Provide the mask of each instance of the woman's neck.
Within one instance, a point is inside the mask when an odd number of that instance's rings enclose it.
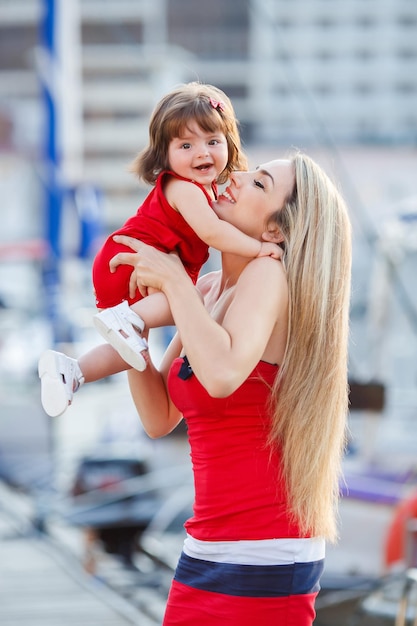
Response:
[[[221,260],[221,285],[220,287],[221,291],[235,285],[240,275],[251,259],[234,254],[228,253],[222,253]]]

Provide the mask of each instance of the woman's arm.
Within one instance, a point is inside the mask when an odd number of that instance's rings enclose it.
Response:
[[[235,391],[246,379],[264,355],[272,335],[282,318],[284,333],[286,333],[287,285],[282,265],[268,258],[260,258],[249,262],[241,274],[233,291],[228,294],[226,289],[212,310],[213,318],[192,294],[187,280],[166,280],[163,285],[183,346],[194,372],[209,394],[215,397],[226,397]],[[216,318],[216,306],[221,315]],[[223,307],[221,302],[223,297],[226,301]],[[279,362],[276,356],[272,361]]]
[[[167,377],[172,360],[180,355],[181,347],[178,336],[175,336],[164,355],[159,371],[150,360],[146,369],[142,372],[132,369],[128,370],[128,378],[130,390],[134,403],[146,432],[152,438],[158,438],[166,435],[172,431],[181,420],[182,416],[170,399],[167,388]]]
[[[173,179],[166,184],[166,197],[171,206],[179,212],[194,231],[207,245],[224,252],[229,252],[251,258],[259,256],[271,256],[280,260],[282,256],[282,250],[276,243],[262,242],[247,235],[232,225],[218,218],[200,189],[190,182]]]
[[[118,261],[134,264],[140,281],[164,292],[168,300],[183,346],[194,372],[209,394],[215,397],[223,397],[231,394],[247,377],[263,356],[273,333],[280,322],[286,330],[287,298],[287,285],[283,265],[269,258],[258,258],[248,263],[233,289],[226,288],[210,302],[213,295],[208,288],[204,305],[176,255],[167,255],[132,239],[117,237],[118,241],[139,250],[138,255],[118,254]],[[205,305],[211,309],[211,314],[206,310]]]

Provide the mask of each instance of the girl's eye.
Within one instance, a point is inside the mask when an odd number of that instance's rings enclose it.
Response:
[[[263,189],[265,188],[262,182],[258,180],[254,180],[255,187],[256,186],[260,188]]]
[[[184,149],[189,149],[191,146],[191,144],[187,143],[183,143],[181,147]]]
[[[219,143],[218,140],[214,139],[210,141],[209,144],[210,145],[217,145]]]

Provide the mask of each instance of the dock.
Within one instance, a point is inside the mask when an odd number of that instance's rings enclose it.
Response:
[[[28,524],[19,508],[21,500],[14,497],[13,492],[7,486],[0,482],[0,625],[5,626],[73,626],[79,623],[83,626],[121,626],[128,625],[155,626],[156,623],[98,579],[86,573],[79,562],[64,550],[53,540]]]

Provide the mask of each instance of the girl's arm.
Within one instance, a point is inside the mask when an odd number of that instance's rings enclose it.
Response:
[[[222,318],[217,320],[209,314],[176,255],[167,255],[127,237],[117,237],[119,242],[138,250],[138,254],[119,254],[117,260],[135,265],[137,274],[143,283],[163,291],[167,297],[184,350],[196,375],[209,394],[215,397],[224,397],[231,394],[245,380],[264,354],[272,334],[279,327],[286,328],[287,297],[287,282],[282,264],[267,258],[261,258],[250,261],[241,274],[235,287],[231,291],[225,290],[220,294],[211,294],[209,284],[206,288],[206,306],[211,307],[213,316],[221,310]]]
[[[182,416],[170,399],[167,388],[167,377],[172,360],[180,355],[181,347],[178,336],[176,336],[169,345],[161,363],[159,372],[150,360],[146,369],[142,372],[132,369],[128,370],[128,380],[132,397],[146,433],[152,438],[158,438],[166,435],[174,429],[181,420]]]
[[[176,179],[170,179],[165,188],[165,195],[170,205],[179,212],[194,231],[207,245],[223,252],[228,252],[251,258],[262,256],[271,256],[277,259],[282,259],[282,250],[278,245],[268,242],[262,242],[245,234],[232,225],[218,218],[200,189],[195,185],[189,182]]]

